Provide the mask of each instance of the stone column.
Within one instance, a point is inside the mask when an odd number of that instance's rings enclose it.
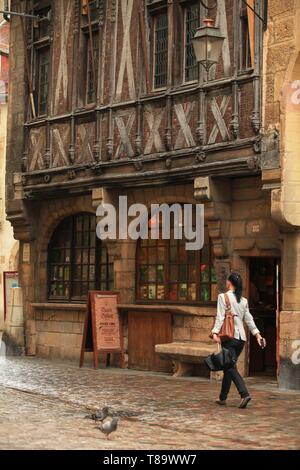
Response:
[[[14,193],[14,199],[7,202],[7,211],[8,219],[12,224],[14,232],[14,238],[20,242],[19,259],[18,267],[20,288],[22,289],[24,334],[20,336],[19,330],[13,329],[9,331],[6,328],[6,336],[10,345],[10,349],[18,352],[25,351],[27,355],[35,355],[35,341],[36,337],[35,320],[34,312],[31,305],[34,300],[34,291],[35,287],[34,278],[34,271],[36,259],[35,252],[35,234],[38,233],[37,228],[36,212],[33,206],[24,198],[22,182],[22,178],[20,173],[13,173],[13,179],[14,183],[13,187]]]
[[[280,358],[279,381],[280,387],[284,388],[300,390],[300,231],[292,233],[288,233],[284,235],[284,244],[282,266],[282,286],[283,290],[282,307],[280,314]]]

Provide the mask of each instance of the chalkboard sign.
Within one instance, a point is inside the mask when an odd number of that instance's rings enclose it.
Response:
[[[88,300],[81,353],[80,362],[80,367],[82,367],[84,362],[84,356],[85,352],[93,352],[94,361],[94,365],[97,370],[98,366],[98,358],[100,352],[108,356],[112,353],[119,353],[121,358],[121,365],[123,365],[123,343],[121,323],[118,308],[119,293],[115,292],[101,291],[90,291],[88,295]]]

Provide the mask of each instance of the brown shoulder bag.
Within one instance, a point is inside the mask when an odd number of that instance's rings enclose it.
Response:
[[[234,315],[232,312],[231,306],[228,294],[224,294],[225,296],[225,301],[226,307],[225,318],[221,329],[219,335],[218,335],[222,343],[223,342],[230,340],[234,338]]]

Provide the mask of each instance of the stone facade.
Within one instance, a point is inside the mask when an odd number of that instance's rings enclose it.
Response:
[[[7,120],[7,106],[8,79],[9,69],[8,65],[9,49],[9,25],[0,13],[0,331],[4,326],[4,276],[3,272],[14,271],[18,271],[18,244],[13,235],[13,231],[10,223],[6,220],[5,205],[5,178],[6,156],[6,142]],[[3,1],[0,1],[0,9],[3,9]]]
[[[289,15],[294,2],[270,2],[269,28],[265,33],[264,64],[261,63],[263,36],[262,23],[255,19],[254,59],[251,70],[239,70],[239,1],[219,0],[219,10],[212,13],[226,37],[220,63],[206,78],[202,70],[198,82],[182,83],[183,52],[179,47],[183,38],[182,9],[189,2],[169,1],[100,1],[98,14],[100,63],[98,68],[95,104],[86,105],[80,78],[83,72],[84,38],[88,33],[85,14],[79,0],[35,1],[36,9],[50,3],[53,11],[49,34],[51,65],[47,115],[34,118],[28,103],[24,57],[24,42],[19,22],[13,18],[11,24],[11,69],[7,175],[7,214],[20,245],[20,277],[24,295],[25,343],[27,354],[78,360],[84,314],[84,305],[48,302],[48,247],[52,234],[60,222],[69,216],[83,212],[94,214],[100,202],[117,204],[119,195],[128,196],[128,204],[141,203],[149,207],[151,203],[204,203],[205,220],[211,242],[219,290],[224,290],[224,279],[231,269],[241,272],[249,295],[249,259],[283,259],[283,335],[281,341],[282,368],[279,373],[284,385],[295,386],[284,379],[288,353],[283,353],[283,347],[291,348],[295,333],[290,331],[298,306],[298,266],[294,254],[299,242],[293,227],[298,225],[297,210],[290,209],[298,190],[295,184],[296,171],[286,166],[290,149],[284,136],[289,128],[292,133],[296,122],[282,119],[282,96],[289,53],[296,51],[295,38],[288,26],[297,22],[298,15]],[[136,297],[136,242],[124,240],[108,241],[107,248],[113,260],[115,288],[120,293],[126,355],[130,338],[127,322],[131,311],[171,312],[173,341],[207,341],[215,313],[215,301],[206,306],[195,302],[178,305],[152,302],[142,306]],[[168,12],[168,64],[166,87],[156,90],[149,81],[153,71],[152,57],[153,19],[157,12]],[[247,348],[241,360],[241,370],[248,375],[249,353]],[[28,22],[27,33],[31,58],[35,53]],[[264,104],[261,103],[261,77],[264,72]]]
[[[299,188],[300,184],[299,161],[300,139],[299,141],[300,117],[299,83],[300,73],[300,1],[279,2],[270,0],[269,5],[269,28],[265,39],[264,78],[264,128],[278,131],[280,136],[280,156],[281,170],[275,180],[273,169],[264,171],[264,180],[272,180],[272,217],[279,225],[283,244],[282,279],[282,310],[280,316],[280,384],[285,387],[299,389],[300,383],[299,367],[290,360],[295,349],[295,341],[299,340],[300,280],[299,248],[300,232],[300,214],[299,210],[300,198]]]
[[[27,354],[36,354],[43,357],[78,360],[81,346],[85,306],[78,304],[55,304],[47,303],[47,249],[50,237],[58,222],[73,213],[84,210],[93,211],[93,198],[84,196],[67,200],[49,200],[46,207],[42,202],[36,205],[35,212],[38,216],[36,222],[36,228],[39,238],[30,243],[32,264],[22,262],[22,270],[26,294],[24,301],[26,317]],[[280,257],[281,247],[279,230],[270,217],[271,204],[267,193],[262,190],[262,184],[257,177],[242,179],[236,179],[229,185],[230,193],[227,202],[230,214],[230,221],[222,229],[227,231],[220,234],[232,269],[238,270],[243,276],[246,286],[248,274],[246,260],[251,256]],[[114,258],[115,288],[121,295],[121,306],[124,336],[125,354],[128,355],[127,315],[136,303],[135,292],[136,288],[135,263],[136,243],[131,241],[120,241],[109,245],[110,251]],[[173,341],[186,342],[208,342],[215,315],[215,306],[205,307],[188,305],[172,306],[151,306],[158,312],[167,308],[172,312],[172,321]],[[165,202],[195,202],[193,185],[181,186],[128,191],[121,194],[127,194],[129,201],[147,204]],[[241,360],[240,369],[247,376],[248,363],[246,350]],[[110,191],[110,202],[119,193]],[[29,272],[35,273],[34,286]],[[215,225],[211,226],[211,236],[214,237]],[[220,249],[216,241],[216,251]],[[95,192],[93,197],[99,197]]]

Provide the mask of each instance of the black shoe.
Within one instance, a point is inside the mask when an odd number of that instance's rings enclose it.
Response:
[[[250,401],[251,401],[251,397],[249,396],[244,398],[243,398],[239,406],[240,409],[245,409]]]
[[[221,406],[226,406],[227,402],[226,404],[226,400],[217,400],[216,403],[217,404]]]

